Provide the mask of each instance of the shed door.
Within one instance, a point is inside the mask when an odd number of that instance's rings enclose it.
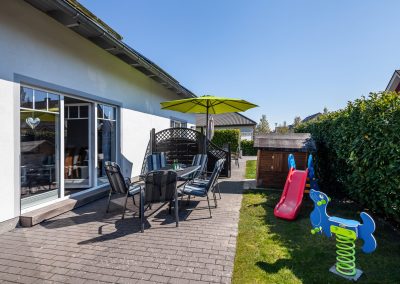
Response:
[[[283,158],[284,158],[282,153],[281,153],[271,152],[273,153],[268,153],[268,155],[270,159],[270,167],[267,168],[267,171],[278,172],[286,171],[285,170],[284,168],[285,164]]]

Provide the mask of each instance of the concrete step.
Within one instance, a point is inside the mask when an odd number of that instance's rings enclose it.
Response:
[[[20,216],[20,225],[23,227],[31,227],[44,221],[74,209],[76,208],[104,197],[108,195],[109,189],[108,187],[100,189],[94,191],[83,194],[76,197],[60,201],[55,203],[32,211],[25,213]]]

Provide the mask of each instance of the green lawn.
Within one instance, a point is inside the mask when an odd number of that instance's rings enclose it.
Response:
[[[311,235],[309,215],[313,207],[313,203],[305,198],[302,209],[296,221],[291,222],[278,219],[273,215],[273,209],[280,197],[280,192],[271,190],[249,190],[244,193],[240,215],[239,231],[233,278],[233,283],[351,283],[327,271],[335,263],[335,239],[317,235]],[[400,236],[389,226],[377,221],[377,228],[375,234],[378,245],[377,250],[371,254],[364,254],[361,250],[362,241],[357,241],[356,247],[357,267],[362,269],[365,273],[358,282],[363,283],[400,283]],[[348,203],[340,203],[333,201],[329,204],[328,211],[332,215],[359,220],[359,212],[354,204]]]
[[[255,179],[256,177],[256,165],[257,161],[255,160],[250,160],[246,161],[246,168],[245,175],[246,179]]]

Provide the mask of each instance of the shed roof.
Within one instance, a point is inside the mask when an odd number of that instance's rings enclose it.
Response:
[[[311,137],[311,133],[293,133],[285,134],[272,133],[264,135],[259,135],[255,137],[254,147],[275,150],[294,150],[304,152],[308,151],[315,150],[315,145]]]
[[[136,69],[173,92],[184,98],[188,98],[197,97],[192,92],[180,84],[178,81],[156,64],[122,41],[122,37],[110,27],[87,9],[76,0],[24,0],[37,9],[43,12],[74,32],[85,38],[104,50],[123,61],[127,64]]]
[[[257,123],[249,118],[239,113],[233,112],[235,113],[226,113],[222,114],[212,115],[214,122],[214,126],[255,126]],[[196,126],[200,127],[204,127],[206,124],[206,115],[204,114],[196,114]]]

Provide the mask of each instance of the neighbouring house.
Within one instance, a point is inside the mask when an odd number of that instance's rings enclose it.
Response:
[[[288,158],[289,154],[293,154],[295,158],[297,169],[304,170],[307,168],[307,159],[309,153],[315,150],[315,145],[309,133],[290,133],[286,134],[271,133],[264,135],[256,135],[254,142],[254,147],[258,149],[257,154],[257,160],[256,179],[258,187],[271,188],[278,188],[283,189],[289,169],[288,168]]]
[[[255,127],[256,127],[257,123],[249,118],[239,113],[224,113],[226,114],[211,115],[213,119],[214,123],[214,130],[225,129],[239,129],[240,133],[241,140],[253,140]],[[206,115],[202,114],[196,114],[196,128],[200,130],[205,127],[206,123]]]
[[[139,175],[149,139],[150,130],[154,127],[157,131],[171,127],[190,127],[195,125],[195,115],[160,110],[160,101],[195,97],[196,96],[154,63],[123,42],[119,35],[95,16],[75,1],[69,0],[42,1],[38,0],[5,0],[0,2],[0,50],[1,54],[0,75],[0,107],[2,162],[0,166],[1,191],[0,206],[0,226],[14,226],[20,216],[38,209],[105,189],[108,185],[103,166],[106,160],[118,161],[125,176]]]
[[[318,118],[318,117],[322,115],[323,114],[319,112],[314,114],[313,114],[306,117],[301,121],[301,123],[305,123]]]
[[[386,88],[386,91],[393,91],[400,92],[400,70],[395,70]]]

